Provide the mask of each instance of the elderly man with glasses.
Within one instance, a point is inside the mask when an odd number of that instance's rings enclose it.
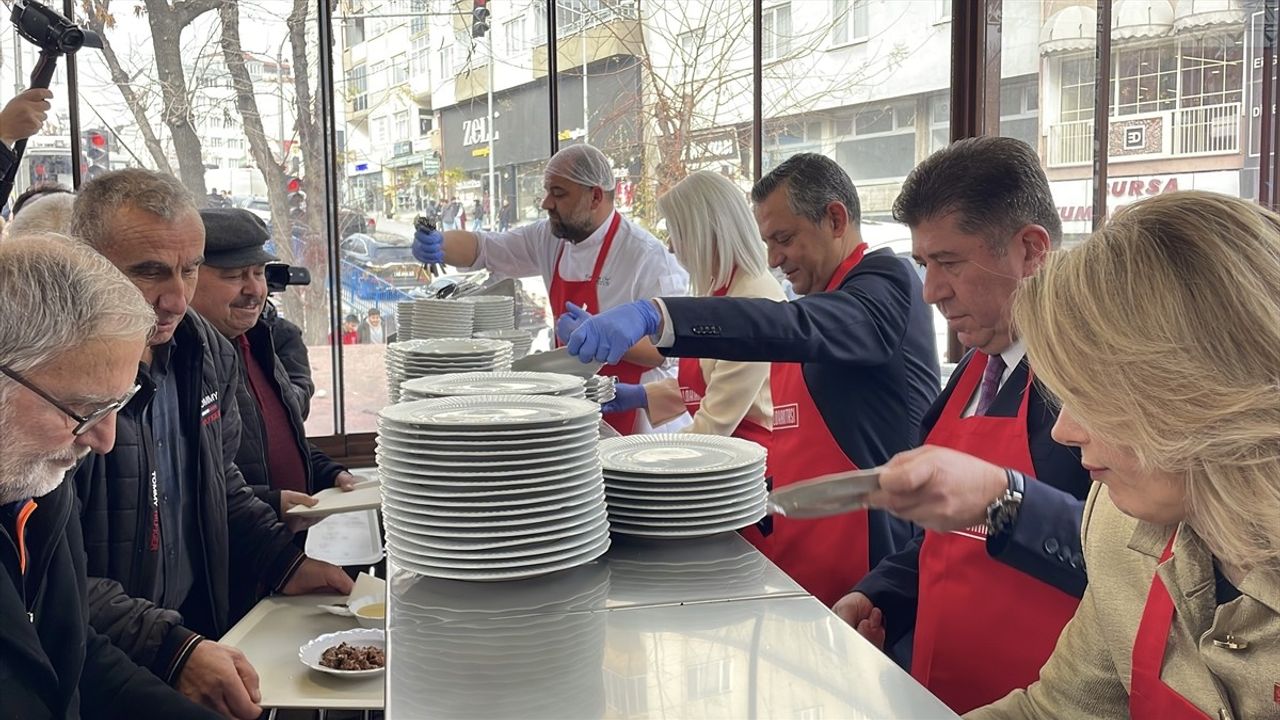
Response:
[[[84,553],[72,485],[63,482],[66,471],[87,453],[110,451],[115,439],[115,413],[138,391],[134,372],[155,319],[142,297],[115,268],[94,253],[63,238],[39,235],[13,238],[0,245],[0,439],[0,641],[0,715],[18,718],[73,718],[115,715],[121,707],[145,708],[151,717],[216,717],[213,713],[194,705],[130,660],[89,624]]]

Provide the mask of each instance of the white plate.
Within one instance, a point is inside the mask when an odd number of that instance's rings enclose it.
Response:
[[[573,460],[566,461],[557,465],[523,469],[499,468],[481,469],[476,472],[463,472],[455,468],[432,468],[407,464],[391,460],[379,458],[379,467],[389,470],[405,481],[411,482],[422,481],[428,484],[460,484],[471,483],[481,485],[491,481],[498,482],[510,482],[537,479],[550,480],[573,474],[591,471],[599,475],[599,460],[593,455],[585,455]]]
[[[480,560],[522,557],[564,550],[582,545],[582,537],[595,537],[599,532],[608,532],[608,519],[603,515],[598,518],[571,530],[535,537],[531,539],[518,538],[512,541],[473,543],[456,543],[436,540],[424,542],[415,537],[410,537],[399,534],[392,536],[398,553],[402,555],[436,557],[447,559],[471,559]]]
[[[733,503],[726,503],[722,506],[687,509],[666,508],[643,510],[624,508],[614,505],[608,505],[610,518],[623,522],[629,522],[637,524],[645,524],[652,520],[680,522],[688,521],[711,522],[718,522],[752,510],[761,505],[766,498],[766,494],[763,490],[755,495]]]
[[[558,562],[579,554],[586,549],[599,545],[609,534],[607,527],[601,526],[588,535],[581,535],[564,542],[560,546],[529,554],[521,554],[502,557],[444,557],[410,551],[406,548],[396,548],[395,552],[398,559],[405,559],[427,567],[450,570],[493,571],[507,570],[529,565],[535,565]]]
[[[684,527],[655,527],[651,525],[635,525],[611,522],[611,532],[615,534],[655,538],[675,538],[702,537],[740,529],[752,525],[766,514],[762,507],[757,511],[749,514],[745,514],[740,518],[717,524],[697,524]]]
[[[578,420],[597,417],[600,409],[595,404],[572,398],[520,395],[511,396],[495,395],[490,396],[447,398],[417,401],[386,407],[379,413],[379,417],[394,423],[440,429],[454,429],[460,427],[478,427],[500,429],[524,429],[556,427]]]
[[[554,373],[505,371],[493,373],[460,374],[414,381],[407,386],[407,390],[440,396],[481,395],[518,395],[522,394],[555,395],[582,390],[583,384],[580,378]]]
[[[311,507],[296,505],[284,514],[299,517],[325,517],[330,515],[378,508],[380,504],[379,489],[377,485],[346,491],[336,488],[327,488],[316,493],[313,497],[318,501],[316,505]]]
[[[721,507],[738,503],[755,497],[768,491],[762,482],[758,487],[700,500],[688,500],[682,497],[654,495],[639,499],[619,495],[606,487],[607,503],[611,510],[617,509],[623,512],[645,511],[686,510]]]
[[[601,456],[606,469],[632,473],[665,475],[673,472],[685,474],[703,474],[737,470],[765,460],[766,452],[762,446],[739,438],[682,433],[638,435],[605,440],[600,443]]]
[[[387,523],[388,546],[406,542],[430,548],[468,551],[482,549],[517,546],[579,535],[607,521],[607,513],[603,505],[597,511],[571,521],[563,521],[540,527],[520,526],[504,531],[467,532],[449,528],[437,528],[437,532],[427,533],[413,526]]]
[[[610,541],[607,536],[597,544],[563,561],[539,565],[532,565],[505,571],[469,571],[432,568],[397,557],[393,560],[413,572],[429,576],[450,579],[493,582],[539,576],[585,564],[594,560],[604,554],[610,546]]]
[[[375,646],[382,649],[385,657],[386,647],[385,633],[382,629],[361,628],[338,632],[323,634],[302,645],[299,649],[299,658],[301,662],[314,670],[338,677],[349,678],[363,678],[381,674],[386,667],[368,670],[352,671],[344,671],[326,667],[320,664],[320,659],[324,651],[343,642],[356,646]]]
[[[510,478],[501,475],[481,480],[449,477],[432,478],[398,474],[393,471],[383,471],[386,485],[394,487],[398,490],[410,494],[431,496],[437,492],[453,490],[476,492],[480,491],[525,489],[556,483],[599,478],[598,467],[588,465],[578,470],[544,476],[533,476],[525,478]]]
[[[615,470],[605,469],[606,476],[623,483],[630,483],[636,485],[654,484],[675,485],[683,483],[703,483],[738,479],[755,475],[765,475],[765,463],[761,461],[740,469],[730,471],[701,474],[689,474],[672,471],[660,475],[622,472]]]
[[[559,524],[571,521],[580,524],[604,505],[603,492],[597,497],[590,497],[583,502],[554,511],[517,515],[506,515],[491,513],[474,513],[464,516],[440,517],[428,516],[409,510],[405,510],[393,501],[385,501],[383,511],[387,524],[415,530],[420,534],[433,534],[448,535],[441,530],[448,529],[473,533],[495,532],[525,525],[525,533],[547,530]]]
[[[598,457],[596,446],[583,440],[554,454],[544,452],[541,457],[529,457],[525,455],[501,455],[480,460],[467,459],[463,460],[428,452],[424,452],[417,448],[399,446],[392,444],[380,443],[374,452],[379,459],[384,458],[415,468],[429,468],[434,472],[449,468],[456,468],[459,472],[474,471],[546,467],[575,461],[586,455]]]
[[[386,429],[393,432],[385,433],[388,438],[406,437],[453,446],[461,446],[469,444],[509,448],[521,445],[537,445],[543,447],[553,447],[565,442],[577,441],[589,435],[598,437],[599,415],[566,422],[560,426],[533,428],[466,427],[446,429],[426,428],[402,425],[387,421],[378,421],[378,432],[381,437]]]
[[[397,434],[393,436],[380,434],[376,441],[378,448],[394,450],[398,453],[409,453],[425,461],[460,462],[495,462],[508,459],[535,462],[559,455],[571,455],[588,448],[594,450],[598,442],[597,434],[584,432],[580,438],[569,438],[566,442],[553,444],[538,441],[534,442],[503,443],[498,441],[473,442],[411,438]]]
[[[414,340],[388,344],[388,352],[406,353],[418,355],[429,354],[473,354],[492,353],[511,350],[511,343],[503,340],[476,338],[458,338],[454,339],[442,339]]]
[[[603,493],[597,486],[584,485],[566,494],[562,493],[556,497],[534,498],[531,503],[518,505],[506,502],[490,503],[459,503],[451,501],[437,503],[429,499],[409,500],[393,496],[393,488],[387,487],[383,498],[384,514],[393,512],[403,519],[407,518],[429,525],[439,522],[448,522],[478,520],[494,520],[508,518],[514,520],[539,518],[551,514],[572,511],[582,513],[596,502],[603,499]]]
[[[605,485],[612,491],[637,494],[647,493],[651,496],[662,496],[671,497],[682,496],[686,497],[690,494],[719,493],[731,492],[764,485],[763,473],[738,479],[718,481],[706,483],[679,483],[673,484],[651,483],[638,484],[626,483],[605,477]]]
[[[417,495],[404,492],[392,486],[385,487],[384,491],[388,497],[408,506],[436,509],[440,512],[447,513],[454,510],[462,511],[507,508],[514,510],[531,509],[523,506],[533,506],[577,498],[595,489],[595,485],[585,479],[579,482],[561,484],[554,489],[545,487],[525,488],[526,492],[508,493],[497,496],[480,496],[470,495],[446,497]]]

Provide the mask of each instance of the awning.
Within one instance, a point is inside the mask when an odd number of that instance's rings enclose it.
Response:
[[[1163,37],[1168,35],[1173,31],[1174,9],[1170,0],[1117,0],[1112,7],[1112,38],[1116,40]]]
[[[1051,16],[1041,29],[1040,50],[1041,54],[1047,54],[1094,49],[1096,42],[1097,20],[1095,7],[1082,5],[1075,5],[1063,9]]]
[[[389,168],[398,168],[416,165],[421,166],[424,154],[418,153],[383,159],[383,166]]]
[[[1177,0],[1175,4],[1174,23],[1175,31],[1181,32],[1217,26],[1229,26],[1239,29],[1245,21],[1245,13],[1238,0]]]

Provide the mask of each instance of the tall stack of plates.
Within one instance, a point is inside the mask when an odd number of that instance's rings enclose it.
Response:
[[[445,397],[500,394],[507,395],[546,395],[564,397],[584,398],[583,379],[564,374],[524,371],[495,371],[486,372],[462,373],[418,378],[404,382],[401,387],[401,400],[405,401]]]
[[[599,444],[608,498],[610,523],[614,533],[651,537],[695,537],[739,529],[758,521],[765,513],[767,493],[765,482],[765,449],[757,444],[736,438],[693,434],[654,434],[605,439]]]
[[[515,320],[514,315],[514,299],[507,296],[493,296],[481,295],[458,298],[458,302],[471,304],[475,307],[472,333],[496,330],[514,329]]]
[[[381,477],[388,554],[398,567],[430,577],[475,581],[501,581],[541,575],[581,565],[601,556],[610,546],[598,445],[599,406],[581,399],[549,396],[490,395],[422,400],[386,407],[379,415],[377,461]]]
[[[438,338],[471,338],[476,305],[447,299],[425,298],[416,300],[413,312],[413,335],[415,339]]]
[[[513,328],[498,330],[484,330],[475,332],[473,336],[479,338],[498,339],[507,340],[513,343],[514,349],[514,359],[520,359],[529,353],[533,340],[533,335],[525,330]]]
[[[603,404],[612,401],[616,395],[616,379],[612,376],[605,376],[597,375],[586,380],[585,388],[586,398],[599,404]]]
[[[387,346],[386,365],[389,398],[392,403],[399,402],[402,384],[409,379],[442,374],[500,370],[509,369],[512,361],[512,344],[502,340],[459,338],[432,338],[393,343]]]
[[[398,335],[399,340],[407,340],[416,339],[416,322],[415,317],[416,301],[411,300],[397,303],[396,308]]]

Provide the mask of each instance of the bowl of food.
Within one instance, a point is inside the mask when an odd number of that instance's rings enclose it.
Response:
[[[348,602],[349,608],[361,627],[384,629],[386,620],[386,604],[382,597],[370,596],[365,596]]]
[[[385,668],[386,648],[385,635],[382,629],[362,628],[321,635],[301,646],[298,653],[301,662],[314,670],[335,676],[349,678],[366,677],[381,674]]]

